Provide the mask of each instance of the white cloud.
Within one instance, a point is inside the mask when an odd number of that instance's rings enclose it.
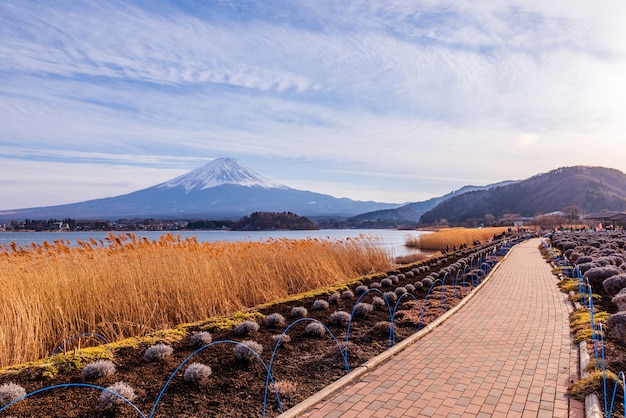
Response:
[[[13,209],[71,203],[87,200],[115,196],[131,192],[157,184],[175,177],[187,171],[182,169],[140,167],[130,164],[103,165],[103,164],[40,161],[32,160],[20,160],[0,157],[0,174],[4,180],[2,187],[2,202],[0,209]]]
[[[468,183],[479,184],[525,177],[563,165],[590,164],[626,168],[615,152],[605,150],[623,148],[626,116],[622,103],[626,93],[626,28],[621,21],[626,5],[606,1],[590,6],[585,1],[429,1],[414,3],[399,0],[381,3],[375,1],[248,4],[249,11],[240,3],[210,3],[191,13],[172,5],[92,2],[0,3],[0,155],[7,163],[0,167],[0,174],[12,184],[29,185],[45,205],[52,197],[38,191],[42,183],[52,191],[55,183],[68,185],[63,192],[97,186],[79,175],[82,162],[90,174],[100,167],[107,178],[116,179],[113,166],[120,164],[131,178],[146,179],[121,188],[151,185],[152,167],[177,167],[163,173],[196,168],[204,159],[227,156],[251,160],[275,161],[268,166],[274,177],[325,188],[316,191],[365,199],[368,192],[387,201],[406,201],[408,196],[440,195]],[[73,161],[59,166],[62,182],[25,174],[22,166],[35,173],[49,172],[55,161]],[[3,206],[14,207],[19,197],[2,184]],[[299,170],[292,162],[304,160],[324,169]],[[114,195],[114,180],[103,185],[98,196]]]

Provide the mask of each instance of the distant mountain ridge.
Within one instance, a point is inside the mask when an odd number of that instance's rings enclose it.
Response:
[[[484,219],[488,214],[500,219],[504,214],[518,214],[525,218],[560,211],[565,208],[574,206],[578,207],[585,213],[607,210],[622,211],[626,210],[626,174],[618,170],[604,167],[575,166],[558,168],[547,173],[539,174],[518,182],[484,190],[473,191],[455,196],[440,203],[435,207],[421,216],[421,223],[434,224],[445,218],[450,224],[456,225],[472,223],[470,221]]]
[[[420,221],[422,215],[435,207],[442,202],[447,200],[455,196],[472,191],[488,189],[514,183],[516,181],[503,181],[501,182],[485,186],[478,186],[468,185],[442,196],[429,199],[425,201],[409,203],[403,205],[397,208],[386,209],[360,214],[354,217],[350,218],[350,222],[357,224],[367,222],[381,222],[388,221],[412,223],[416,223]]]
[[[291,212],[304,216],[338,216],[347,217],[369,211],[397,207],[397,204],[357,201],[346,198],[337,198],[324,194],[294,189],[272,182],[230,158],[218,158],[186,174],[154,186],[124,195],[69,204],[44,207],[0,211],[0,220],[64,218],[87,219],[155,218],[179,218],[237,219],[255,212]]]
[[[298,215],[321,219],[350,218],[346,224],[351,226],[382,227],[420,223],[427,225],[435,224],[444,219],[451,225],[478,225],[488,217],[498,219],[507,214],[517,214],[527,217],[559,211],[571,206],[577,206],[585,213],[607,210],[626,211],[626,175],[618,170],[601,167],[576,166],[560,168],[519,181],[506,181],[485,186],[466,186],[445,195],[420,202],[407,203],[403,205],[354,200],[290,188],[267,179],[230,158],[220,158],[181,176],[145,189],[119,196],[55,206],[0,211],[0,221],[31,219],[130,219],[135,218],[236,220],[255,212],[291,212]]]

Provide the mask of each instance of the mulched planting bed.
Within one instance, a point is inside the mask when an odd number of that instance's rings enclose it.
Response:
[[[617,375],[621,371],[626,371],[626,315],[620,314],[617,302],[620,297],[626,299],[626,231],[572,231],[570,232],[556,232],[550,235],[551,244],[566,260],[556,260],[565,276],[574,276],[575,281],[580,274],[584,283],[588,280],[594,295],[593,302],[596,321],[602,324],[604,341],[596,341],[595,346],[598,352],[599,369],[602,373],[602,350],[604,350],[604,361],[607,370]],[[591,320],[587,325],[575,327],[573,331],[579,335],[586,330],[588,333],[586,339],[592,368],[596,363],[596,352],[593,341],[589,338],[591,327]],[[601,407],[604,407],[604,392],[602,379],[597,379],[592,383],[587,384],[582,395],[596,391],[600,399]],[[623,388],[619,387],[613,409],[614,416],[623,416]],[[610,406],[614,384],[611,380],[607,384],[608,402]],[[580,401],[585,399],[579,393],[573,393]]]
[[[0,385],[11,382],[21,385],[28,393],[44,387],[69,383],[92,384],[104,388],[122,380],[132,387],[136,396],[133,403],[145,416],[149,416],[159,394],[168,379],[180,364],[200,346],[192,345],[191,336],[200,331],[210,331],[213,342],[253,340],[264,347],[260,356],[268,366],[276,343],[275,338],[297,319],[292,316],[293,307],[306,307],[306,317],[315,319],[327,325],[344,349],[347,328],[345,324],[333,325],[328,320],[336,310],[351,313],[358,296],[338,300],[323,310],[313,310],[313,303],[319,299],[330,300],[327,293],[292,301],[279,303],[247,312],[260,327],[246,335],[236,335],[232,326],[225,329],[204,322],[185,327],[185,337],[171,344],[174,353],[163,361],[145,362],[144,355],[147,345],[115,349],[112,360],[116,367],[115,375],[88,381],[81,379],[81,371],[76,369],[59,373],[52,377],[43,377],[41,369],[25,369],[19,372],[0,374]],[[263,417],[266,370],[256,357],[247,362],[236,358],[234,354],[235,343],[218,343],[204,349],[187,362],[173,378],[156,407],[154,417]],[[276,352],[271,371],[279,391],[283,410],[287,410],[346,374],[344,360],[336,343],[328,334],[316,337],[305,334],[305,329],[312,321],[302,321],[293,326],[287,334],[290,341],[281,343]],[[30,397],[0,412],[0,417],[140,417],[139,413],[127,404],[108,409],[99,407],[100,390],[86,387],[68,387],[47,391]],[[420,302],[405,297],[397,313],[394,327],[396,343],[417,332],[419,328],[431,322],[458,303],[462,295],[470,292],[471,284],[468,279],[463,292],[460,282],[455,293],[448,275],[444,294],[437,285],[424,304],[428,284],[411,292]],[[385,306],[353,320],[350,326],[348,366],[353,369],[389,348],[389,312]],[[480,252],[490,257],[500,241],[488,245],[466,249],[418,264],[363,279],[359,285],[369,286],[374,282],[382,283],[381,279],[397,277],[397,283],[379,289],[384,292],[422,281],[432,274],[443,276],[447,270],[454,279],[458,267]],[[187,366],[196,361],[211,367],[213,373],[199,384],[184,382],[183,375]],[[275,393],[270,385],[265,416],[272,417],[280,414]],[[267,325],[262,317],[277,313],[285,318],[286,325]],[[378,292],[370,292],[360,301],[371,303],[374,296],[381,297]],[[349,290],[356,292],[357,285],[352,285]]]

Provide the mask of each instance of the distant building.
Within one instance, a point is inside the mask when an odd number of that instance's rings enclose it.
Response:
[[[503,214],[501,222],[503,225],[507,225],[515,227],[521,227],[532,223],[533,218],[528,217],[524,217],[519,214]]]
[[[614,211],[603,211],[601,212],[593,213],[583,216],[583,219],[593,221],[594,225],[599,229],[607,229],[624,228],[626,225],[626,212]]]

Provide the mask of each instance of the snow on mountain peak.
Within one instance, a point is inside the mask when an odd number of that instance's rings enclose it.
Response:
[[[256,186],[266,188],[287,188],[286,186],[272,182],[255,172],[251,169],[240,164],[236,160],[229,158],[218,158],[190,172],[161,184],[157,187],[164,188],[184,187],[186,192],[194,189],[201,190],[218,186],[225,184],[232,184],[244,186]]]

